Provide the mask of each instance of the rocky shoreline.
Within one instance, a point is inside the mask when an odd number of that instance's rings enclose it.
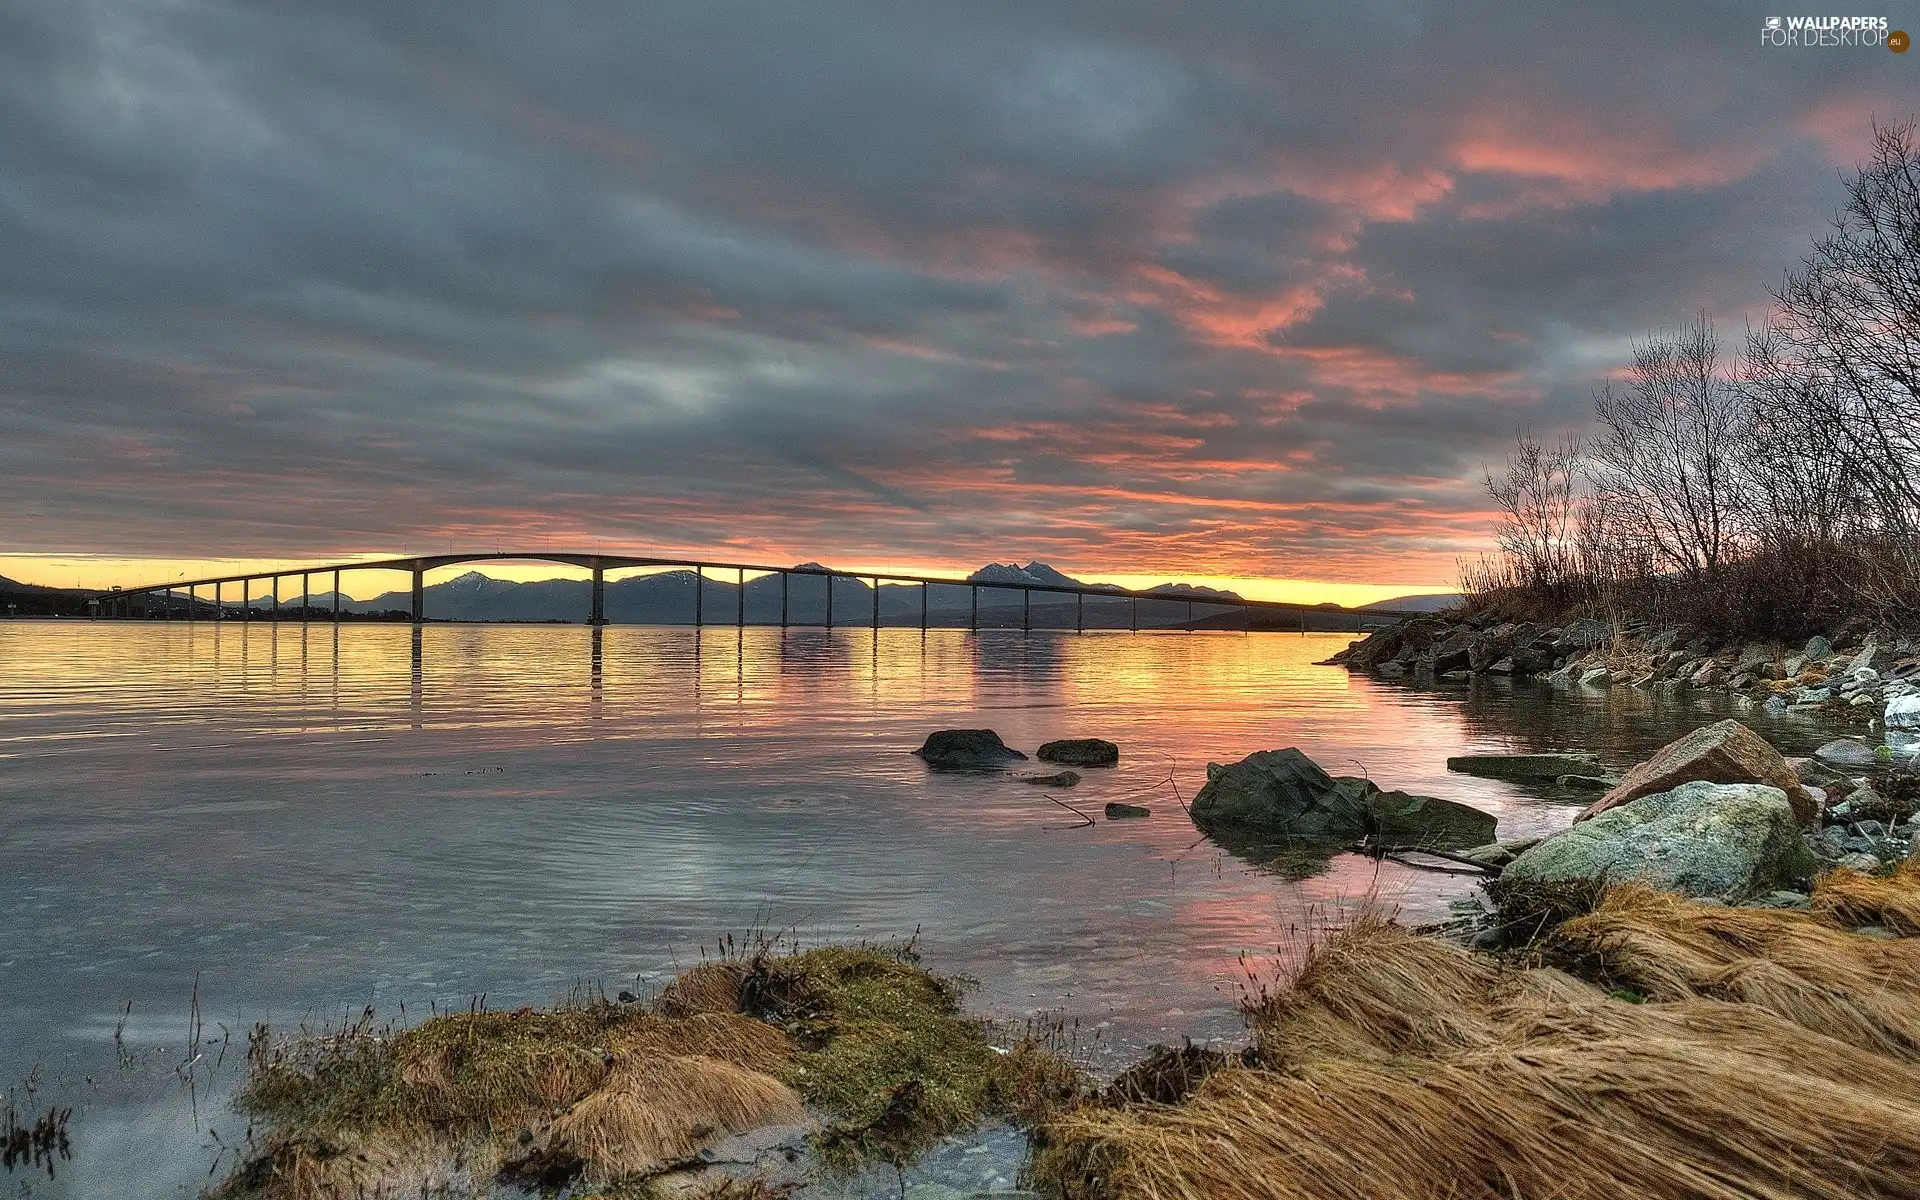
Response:
[[[1585,617],[1558,627],[1437,615],[1414,619],[1370,635],[1324,662],[1383,678],[1470,679],[1477,676],[1540,678],[1557,687],[1631,687],[1667,695],[1693,690],[1729,694],[1740,704],[1775,714],[1795,712],[1848,720],[1878,717],[1889,701],[1920,695],[1920,640],[1854,624],[1794,646],[1723,638],[1683,627],[1634,622],[1612,624]]]

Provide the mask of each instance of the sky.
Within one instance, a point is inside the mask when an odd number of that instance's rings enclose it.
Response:
[[[134,584],[255,566],[507,545],[962,573],[987,561],[1039,559],[1089,579],[1237,581],[1248,596],[1356,600],[1451,587],[1458,562],[1491,544],[1481,477],[1523,430],[1573,429],[1637,338],[1705,311],[1734,342],[1841,201],[1841,173],[1863,157],[1871,124],[1920,111],[1920,52],[1762,46],[1766,7],[1751,4],[1019,3],[379,2],[0,0],[0,574],[47,584]],[[1920,32],[1920,3],[1870,12]]]

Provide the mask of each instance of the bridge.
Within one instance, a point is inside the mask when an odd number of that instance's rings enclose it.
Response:
[[[1194,605],[1241,612],[1245,628],[1254,628],[1257,613],[1264,628],[1307,628],[1309,616],[1343,623],[1358,631],[1367,622],[1387,623],[1424,614],[1400,610],[1360,609],[1089,585],[1054,584],[847,571],[816,567],[721,562],[672,557],[501,550],[492,552],[435,554],[382,560],[327,563],[269,572],[254,572],[119,588],[95,596],[96,615],[116,619],[282,619],[282,582],[299,579],[298,609],[285,615],[307,623],[315,618],[312,579],[331,577],[331,604],[318,612],[319,619],[340,622],[343,573],[371,571],[411,573],[411,622],[425,622],[425,573],[446,567],[505,561],[550,563],[590,571],[591,583],[588,625],[606,625],[606,573],[639,568],[693,573],[693,624],[774,624],[773,620],[747,621],[748,578],[779,578],[779,626],[818,624],[835,628],[835,582],[851,581],[872,594],[869,612],[845,614],[838,625],[882,627],[881,586],[918,588],[918,626],[929,629],[929,590],[936,587],[969,590],[967,629],[981,629],[980,594],[1020,593],[1022,631],[1033,629],[1033,596],[1073,598],[1076,631],[1086,630],[1087,598],[1128,603],[1128,629],[1140,630],[1140,603],[1185,605],[1186,620],[1175,627],[1195,628]],[[797,619],[790,601],[794,580],[823,581],[824,622]],[[709,615],[704,601],[709,580],[734,585],[732,612]],[[270,604],[264,614],[254,607],[251,587],[270,583]],[[239,584],[239,604],[228,604],[224,589]]]

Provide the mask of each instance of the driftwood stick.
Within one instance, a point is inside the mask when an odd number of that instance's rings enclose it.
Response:
[[[1387,858],[1418,869],[1441,870],[1446,869],[1424,864],[1410,862],[1399,856],[1406,853],[1426,855],[1469,867],[1482,874],[1498,877],[1502,869],[1451,852],[1417,847],[1401,847],[1373,845],[1363,841],[1348,848],[1350,852],[1363,854],[1378,858]]]

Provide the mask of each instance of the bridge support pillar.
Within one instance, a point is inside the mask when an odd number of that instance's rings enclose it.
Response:
[[[1131,597],[1130,610],[1130,632],[1137,633],[1139,628],[1138,621],[1138,596]]]
[[[1191,600],[1186,601],[1186,632],[1190,633],[1193,632],[1193,604]]]
[[[190,585],[188,590],[187,609],[187,618],[189,622],[196,620],[197,592],[197,585]]]
[[[215,621],[224,620],[226,616],[223,603],[223,582],[215,582],[214,587],[214,595],[213,600]]]
[[[340,621],[341,607],[341,571],[336,568],[333,572],[332,601],[332,619],[336,624]]]
[[[833,628],[834,604],[834,583],[836,578],[830,573],[825,576],[826,592],[825,627],[830,630]]]
[[[281,618],[280,605],[280,590],[281,578],[277,575],[272,578],[272,597],[271,620],[277,623]]]
[[[311,607],[310,573],[303,572],[301,577],[302,581],[302,590],[300,620],[303,625],[308,623],[310,617]]]
[[[703,609],[704,597],[704,567],[695,567],[695,624],[696,628],[704,626],[704,613]]]
[[[880,580],[877,576],[872,579],[873,588],[872,611],[872,627],[877,632],[880,627]]]
[[[928,584],[922,582],[920,588],[920,627],[923,634],[928,628]]]
[[[970,622],[969,627],[970,631],[977,632],[979,627],[979,588],[977,584],[971,586],[970,593]]]
[[[242,613],[242,619],[250,619],[251,615],[250,598],[251,578],[241,580],[242,594],[240,598]]]
[[[591,602],[589,624],[596,627],[606,624],[605,611],[605,592],[604,569],[597,562],[592,569]]]
[[[780,574],[781,590],[781,616],[780,623],[783,630],[789,626],[789,573],[782,570]]]
[[[411,620],[416,626],[424,622],[423,569],[417,565],[412,568],[411,602]]]
[[[1023,600],[1023,634],[1031,632],[1030,613],[1030,604],[1031,588],[1022,588]]]
[[[736,623],[738,628],[744,628],[744,605],[745,591],[744,568],[736,568],[737,589],[736,600]]]

